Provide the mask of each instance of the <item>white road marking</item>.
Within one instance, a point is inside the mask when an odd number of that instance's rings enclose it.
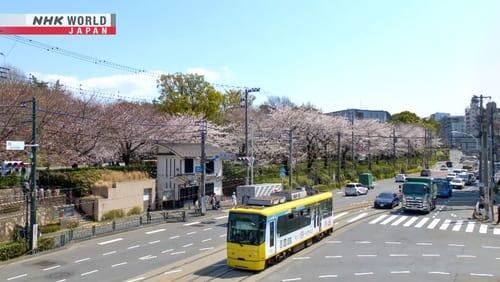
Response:
[[[447,229],[449,226],[451,222],[451,220],[450,219],[446,219],[442,225],[440,226],[439,230],[447,230]]]
[[[175,239],[181,237],[179,236],[173,236],[169,237],[169,239]]]
[[[202,230],[204,231],[208,231],[214,228],[206,228]]]
[[[117,251],[109,251],[111,252],[103,253],[102,256],[107,256],[113,254],[117,253],[115,252]]]
[[[390,254],[390,257],[406,257],[409,255],[405,254]]]
[[[225,216],[221,216],[214,218],[217,220],[224,219],[228,217],[226,214]]]
[[[60,267],[62,267],[60,265],[57,265],[43,269],[43,271],[47,271],[59,268]]]
[[[125,281],[127,282],[134,282],[141,281],[145,279],[144,277],[140,277],[135,279],[129,280]]]
[[[369,241],[355,241],[356,244],[371,244],[371,242]]]
[[[215,248],[213,247],[206,247],[208,248],[204,248],[198,249],[201,251],[211,250]]]
[[[303,278],[290,278],[288,279],[283,279],[282,282],[294,281],[298,281],[302,279]]]
[[[167,229],[162,229],[164,228],[160,229],[159,229],[151,231],[144,233],[148,235],[157,233],[165,231]]]
[[[475,224],[474,222],[468,222],[465,232],[468,233],[469,233],[473,232]]]
[[[333,217],[333,220],[336,220],[343,216],[348,214],[350,212],[342,212],[338,214]]]
[[[456,255],[457,258],[476,258],[476,256],[470,255]]]
[[[203,243],[206,242],[213,240],[210,238],[200,241]]]
[[[181,251],[177,252],[171,253],[171,255],[183,254],[187,252],[184,251]]]
[[[440,257],[440,254],[422,254],[422,257]]]
[[[164,276],[165,275],[181,272],[183,270],[181,269],[177,269],[175,270],[164,272]]]
[[[22,274],[20,275],[8,278],[7,281],[8,281],[20,278],[25,277],[28,275],[26,274]]]
[[[482,248],[487,249],[500,249],[500,247],[496,246],[482,246]]]
[[[182,248],[185,248],[193,245],[193,243],[188,243],[190,244],[183,245]]]
[[[218,237],[221,238],[228,236],[227,235],[227,234],[223,234]]]
[[[362,276],[369,275],[373,275],[373,272],[366,272],[364,273],[354,273],[355,276]]]
[[[365,254],[361,255],[356,255],[359,257],[375,257],[378,255],[370,254]]]
[[[500,228],[494,228],[493,233],[495,235],[500,235]]]
[[[471,276],[475,276],[486,277],[493,277],[493,275],[491,274],[473,273],[470,273]]]
[[[94,270],[87,272],[81,274],[81,276],[84,276],[92,274],[97,272],[100,270],[95,269],[97,270]]]
[[[123,263],[114,264],[111,266],[112,268],[120,266],[125,265],[128,263],[126,262],[121,262]]]
[[[463,220],[457,220],[453,228],[452,227],[452,231],[455,231],[456,232],[460,230],[462,226],[463,222]]]
[[[427,222],[428,220],[429,222],[429,218],[425,217],[414,226],[416,228],[422,228]]]
[[[198,224],[200,224],[200,222],[196,221],[198,222],[193,222],[184,224],[184,226],[190,226]]]
[[[163,254],[173,251],[175,249],[168,249],[161,252]]]
[[[306,260],[311,258],[309,257],[296,257],[291,259],[295,260]]]
[[[389,217],[380,223],[381,225],[385,225],[392,221],[393,220],[398,217],[397,215],[393,215]]]
[[[450,273],[446,272],[441,272],[435,271],[433,272],[427,272],[430,274],[447,275],[450,275]]]
[[[193,232],[195,231],[187,233],[187,235],[192,235],[197,233],[198,232]]]
[[[360,219],[366,216],[369,213],[362,213],[358,215],[357,216],[352,218],[347,221],[349,223],[351,223]]]
[[[410,227],[414,222],[418,220],[418,217],[411,217],[410,220],[409,220],[404,224],[402,225],[405,227]]]
[[[487,224],[481,224],[480,226],[479,233],[484,234],[488,233],[487,232],[488,226]]]
[[[341,258],[344,256],[338,255],[336,256],[325,256],[326,259],[335,258]]]
[[[387,215],[382,215],[373,220],[368,223],[370,224],[375,224],[387,217]]]
[[[75,260],[74,263],[78,263],[90,260],[90,259],[88,256],[87,258],[79,259],[80,260]]]
[[[411,272],[409,271],[392,271],[389,273],[394,274],[408,274]]]
[[[156,240],[156,241],[149,242],[148,244],[153,245],[151,244],[155,244],[161,242],[160,240]]]
[[[133,245],[135,246],[131,246],[127,248],[128,250],[138,248],[141,246],[139,245]]]
[[[440,221],[442,219],[433,219],[433,220],[427,227],[427,229],[434,229]]]
[[[385,244],[399,245],[402,243],[400,242],[390,241],[386,241]]]
[[[403,222],[404,221],[409,217],[407,216],[402,216],[399,218],[390,225],[392,226],[396,226]]]
[[[418,242],[420,243],[416,243],[416,245],[423,246],[432,246],[433,244],[432,243],[424,242]]]
[[[336,241],[328,240],[330,241],[326,241],[326,243],[331,244],[339,244],[343,242],[341,241]]]
[[[116,242],[121,241],[124,239],[122,238],[115,238],[117,239],[113,239],[111,240],[98,243],[98,245],[105,245]]]
[[[318,278],[336,278],[339,276],[337,275],[320,275],[322,276],[318,276]]]
[[[67,280],[65,279],[60,279],[62,280],[58,280],[55,282],[65,282]]]
[[[465,245],[461,244],[448,244],[449,247],[465,247]]]
[[[148,260],[152,259],[157,258],[157,256],[149,255],[141,257],[140,256],[139,260]]]

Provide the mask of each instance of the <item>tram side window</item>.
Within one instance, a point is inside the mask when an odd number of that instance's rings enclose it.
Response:
[[[320,205],[321,209],[321,214],[322,212],[323,217],[328,217],[332,215],[332,212],[333,208],[331,199],[327,199],[329,200],[322,201]]]
[[[299,211],[295,210],[290,213],[286,215],[283,215],[278,218],[277,225],[277,233],[280,237],[288,234],[298,230],[307,226],[311,224],[310,207]]]

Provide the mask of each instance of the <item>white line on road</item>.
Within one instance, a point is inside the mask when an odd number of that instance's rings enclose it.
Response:
[[[339,276],[337,275],[320,275],[322,276],[318,276],[318,278],[336,278]]]
[[[375,257],[378,255],[370,254],[364,254],[360,255],[356,255],[359,257]]]
[[[227,236],[227,234],[223,234],[218,236],[220,237],[218,238],[222,238]]]
[[[465,232],[468,233],[469,233],[473,232],[475,224],[474,222],[468,222]]]
[[[371,244],[371,242],[369,241],[355,241],[356,244]]]
[[[363,273],[354,273],[355,276],[362,276],[369,275],[373,275],[373,272],[365,272]]]
[[[291,259],[295,260],[306,260],[311,258],[309,257],[296,257]]]
[[[183,254],[187,252],[184,251],[181,251],[177,252],[171,253],[171,255]]]
[[[188,243],[190,244],[183,245],[182,248],[185,248],[193,245],[193,243]]]
[[[338,255],[334,256],[325,256],[326,259],[335,258],[341,258],[344,256]]]
[[[187,235],[192,235],[198,233],[194,231],[192,232],[187,233]]]
[[[427,272],[430,274],[447,275],[450,275],[450,273],[446,272],[432,271],[434,272]]]
[[[109,251],[111,252],[103,253],[102,256],[112,255],[110,254],[114,254],[118,251]]]
[[[90,259],[88,256],[87,258],[79,259],[80,260],[75,260],[74,263],[78,263],[90,260]]]
[[[351,223],[360,219],[366,216],[369,213],[362,213],[352,218],[347,221],[349,223]]]
[[[451,220],[450,219],[446,219],[442,225],[440,226],[439,230],[447,230],[447,229],[449,226],[451,222]]]
[[[47,271],[59,268],[62,267],[60,265],[57,265],[43,269],[43,271]]]
[[[461,244],[448,244],[449,247],[465,247],[465,245]]]
[[[214,247],[206,247],[208,248],[204,248],[198,249],[201,251],[205,251],[214,249]]]
[[[495,235],[500,235],[500,228],[494,228],[493,233]]]
[[[462,226],[463,222],[463,220],[457,220],[453,228],[452,227],[452,231],[456,232],[460,230]]]
[[[127,248],[128,250],[138,248],[141,246],[139,245],[133,245],[135,246],[131,246]]]
[[[291,278],[287,279],[283,279],[282,282],[297,281],[301,280],[303,278]]]
[[[381,225],[385,225],[392,221],[393,220],[398,217],[397,215],[393,215],[389,217],[380,223]]]
[[[433,244],[432,243],[424,242],[418,242],[420,243],[416,243],[416,245],[423,246],[432,246]]]
[[[217,220],[224,219],[228,217],[226,214],[225,216],[221,216],[214,218]]]
[[[164,276],[165,275],[181,272],[183,270],[181,269],[177,269],[175,270],[164,272]]]
[[[168,249],[161,252],[163,254],[173,251],[175,249]]]
[[[491,274],[473,273],[470,273],[471,276],[475,276],[486,277],[493,277],[493,275]]]
[[[392,271],[389,273],[394,274],[408,274],[411,272],[409,271],[405,270],[407,271]]]
[[[382,215],[373,220],[368,223],[370,224],[375,224],[387,217],[387,215]]]
[[[67,280],[65,279],[60,279],[62,280],[58,280],[55,282],[65,282]]]
[[[208,231],[214,228],[206,228],[202,230],[204,231]]]
[[[184,224],[184,226],[190,226],[198,224],[200,224],[200,222],[196,221],[198,222],[193,222]]]
[[[169,237],[169,239],[175,239],[181,237],[179,236],[171,236],[173,237]]]
[[[117,239],[113,239],[111,240],[98,243],[98,245],[105,245],[116,242],[121,241],[124,239],[122,238],[115,238]]]
[[[440,221],[442,219],[433,219],[433,220],[427,227],[427,229],[434,229]]]
[[[500,249],[500,247],[496,246],[482,246],[482,248],[487,249]]]
[[[152,259],[157,258],[157,256],[149,255],[141,257],[140,256],[139,260],[148,260]]]
[[[420,228],[424,226],[427,221],[429,221],[429,218],[425,217],[414,226],[416,228]]]
[[[98,272],[97,268],[96,270],[94,270],[80,274],[82,275],[80,276],[84,276],[92,274]]]
[[[162,229],[164,228],[160,229],[159,229],[151,231],[144,233],[148,235],[157,233],[165,231],[167,229]]]
[[[456,255],[457,258],[476,258],[476,256],[472,255]]]
[[[409,255],[405,254],[390,254],[390,257],[406,257]]]
[[[481,224],[480,226],[479,233],[484,234],[488,233],[487,232],[488,226],[487,224]]]
[[[155,244],[161,242],[160,240],[156,240],[156,241],[149,242],[148,244],[153,245],[151,244]]]
[[[411,219],[409,220],[404,224],[402,225],[405,227],[410,227],[414,222],[418,220],[418,217],[411,217],[413,218],[409,218]]]
[[[326,243],[331,244],[339,244],[343,242],[341,241],[336,241],[328,240],[330,241],[326,241]]]
[[[125,265],[128,263],[126,262],[121,262],[123,263],[114,264],[111,266],[112,268],[120,266]]]
[[[338,214],[333,217],[333,220],[339,219],[341,217],[348,214],[348,212],[342,212]]]
[[[385,244],[400,245],[401,243],[402,242],[390,241],[386,241]]]
[[[21,275],[20,275],[8,278],[7,281],[8,281],[24,277],[28,276],[26,275],[28,274],[23,274]]]
[[[390,225],[392,226],[397,226],[407,219],[409,217],[407,216],[402,216],[399,218]]]
[[[422,257],[440,257],[440,254],[422,254]]]
[[[141,281],[145,279],[145,277],[140,277],[135,279],[129,280],[125,281],[127,282],[134,282]]]
[[[206,242],[213,240],[210,238],[200,241],[203,243]]]

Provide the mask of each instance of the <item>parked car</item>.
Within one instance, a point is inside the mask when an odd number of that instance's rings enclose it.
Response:
[[[442,165],[440,168],[441,171],[447,171],[448,169],[449,168],[445,165]]]
[[[387,208],[391,209],[399,205],[400,201],[398,194],[390,192],[383,192],[378,195],[374,201],[374,208]]]
[[[457,177],[456,173],[451,172],[447,174],[446,178],[449,182],[450,181]]]
[[[405,182],[406,178],[406,175],[404,174],[397,174],[395,177],[395,181],[398,182]]]
[[[450,185],[451,185],[453,189],[463,189],[465,185],[464,181],[460,178],[455,178],[450,181]]]
[[[358,196],[364,194],[365,196],[368,192],[368,188],[359,183],[348,183],[345,188],[345,196]]]
[[[430,169],[423,169],[422,171],[421,169],[420,176],[423,177],[429,177],[431,176],[431,172]]]

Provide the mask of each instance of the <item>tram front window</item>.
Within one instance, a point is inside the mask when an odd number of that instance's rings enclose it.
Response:
[[[228,221],[228,241],[234,243],[246,244],[259,245],[264,241],[265,237],[265,218],[262,216],[254,214],[230,213]]]

